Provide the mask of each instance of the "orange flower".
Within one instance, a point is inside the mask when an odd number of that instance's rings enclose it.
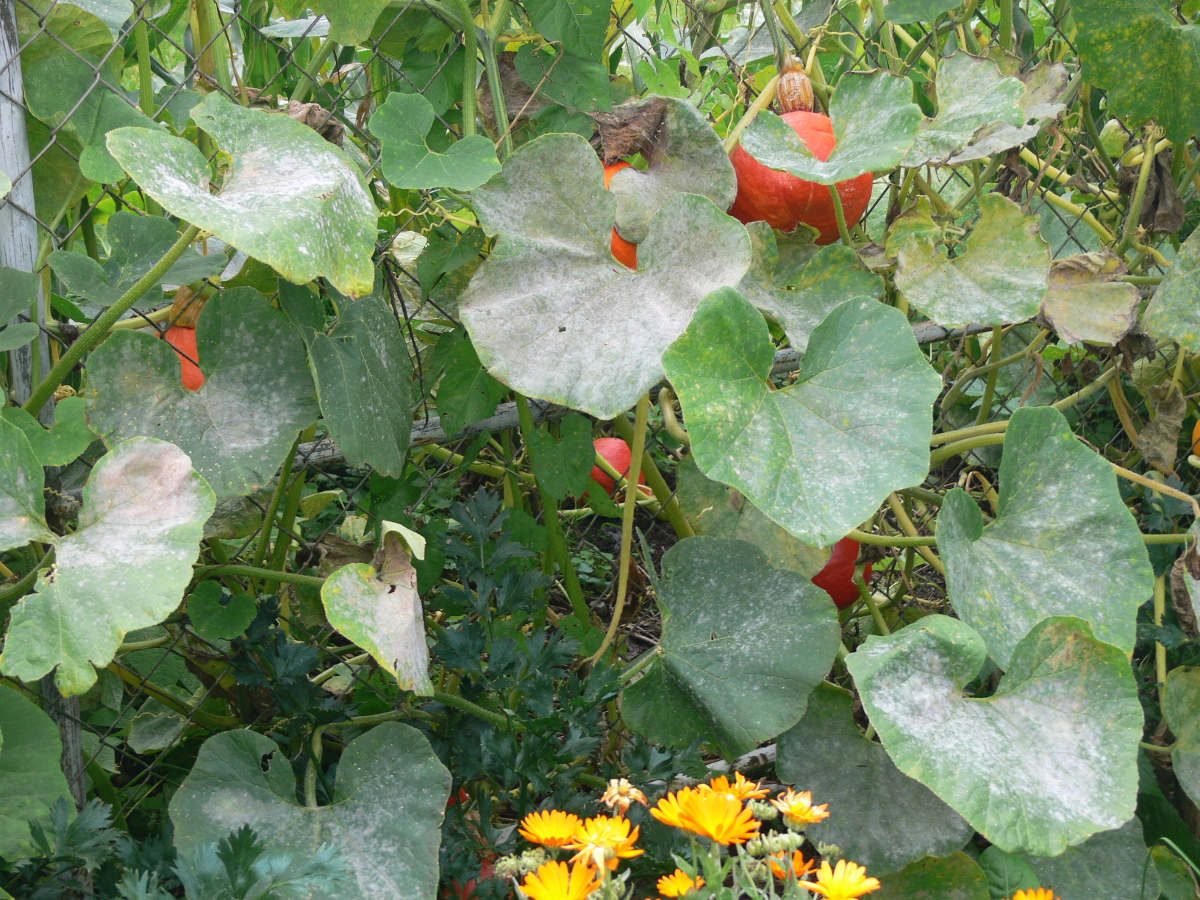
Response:
[[[557,810],[547,810],[531,813],[524,818],[518,832],[528,841],[550,847],[561,847],[567,845],[575,836],[582,824],[581,819],[574,814]]]
[[[1018,890],[1011,900],[1060,900],[1051,890],[1044,888],[1027,890]]]
[[[792,872],[795,878],[800,879],[810,872],[814,864],[812,860],[806,860],[800,850],[795,850],[791,857]],[[787,874],[787,853],[781,852],[769,856],[767,861],[773,874],[778,878],[783,879]]]
[[[757,835],[760,824],[735,796],[729,793],[718,793],[712,790],[702,791],[692,788],[685,788],[675,793],[664,797],[651,812],[654,817],[666,824],[684,829],[709,838],[723,845],[746,842]]]
[[[645,794],[635,787],[625,778],[613,779],[609,781],[607,789],[601,798],[601,802],[613,809],[621,815],[625,814],[634,801],[639,802],[644,806],[649,805]]]
[[[877,878],[865,876],[865,867],[841,859],[831,871],[828,861],[822,861],[816,882],[800,882],[804,887],[819,894],[829,900],[856,900],[864,894],[876,890],[881,886]]]
[[[640,856],[644,851],[634,847],[639,835],[639,828],[633,825],[626,818],[601,816],[588,819],[576,832],[572,840],[563,846],[578,851],[572,861],[589,861],[598,868],[606,867],[615,871],[619,859]]]
[[[659,879],[657,883],[658,892],[665,897],[674,898],[682,897],[692,890],[704,887],[704,879],[698,877],[694,879],[678,868],[674,872]]]
[[[522,885],[522,890],[530,900],[585,900],[601,883],[596,879],[594,870],[587,864],[575,864],[569,868],[564,862],[551,861],[539,866],[537,870],[527,875]]]
[[[739,800],[758,799],[766,797],[769,791],[760,787],[760,782],[753,782],[746,779],[739,771],[735,776],[735,781],[731,784],[728,778],[723,775],[713,778],[710,784],[700,784],[697,789],[702,792],[712,791],[731,794]]]
[[[789,788],[783,796],[770,801],[782,815],[785,823],[791,827],[801,829],[806,825],[820,822],[829,816],[828,804],[813,806],[811,792],[796,792]]]

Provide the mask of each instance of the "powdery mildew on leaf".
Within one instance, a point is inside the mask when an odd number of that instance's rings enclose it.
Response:
[[[16,690],[0,685],[0,799],[0,855],[7,860],[15,860],[36,853],[30,838],[30,823],[35,821],[46,827],[49,823],[49,810],[60,797],[70,797],[69,788],[60,766],[62,747],[58,728],[48,715]]]
[[[1181,785],[1193,802],[1200,802],[1200,667],[1178,667],[1169,672],[1163,712],[1176,738],[1172,755],[1175,773]]]
[[[41,464],[21,429],[4,418],[0,418],[0,551],[21,546],[33,540],[47,541],[54,537],[45,524],[44,475]]]
[[[1151,336],[1159,340],[1177,340],[1192,352],[1200,352],[1200,232],[1194,232],[1181,246],[1179,253],[1154,294],[1142,317],[1142,325]]]
[[[288,280],[301,284],[323,275],[342,293],[353,297],[369,293],[374,282],[372,260],[378,212],[359,175],[343,152],[289,116],[241,107],[224,99],[219,93],[209,94],[190,115],[233,159],[218,195],[209,191],[209,165],[194,144],[158,131],[141,128],[118,128],[107,135],[108,150],[141,187],[166,209],[274,268]]]
[[[776,391],[768,380],[775,352],[762,316],[735,291],[727,288],[705,299],[685,334],[664,353],[664,367],[680,398],[697,465],[710,478],[737,488],[772,520],[813,546],[830,546],[863,521],[894,490],[922,482],[928,472],[933,403],[942,383],[923,357],[903,314],[872,299],[852,299],[837,307],[812,334],[796,383]]]
[[[398,723],[383,723],[349,743],[339,763],[332,805],[310,809],[296,804],[296,783],[286,757],[272,740],[248,730],[225,732],[206,741],[190,774],[170,802],[170,816],[176,830],[176,845],[182,853],[221,839],[243,825],[250,825],[271,853],[309,853],[322,843],[332,844],[345,858],[356,877],[331,892],[294,894],[296,900],[433,900],[436,894],[440,829],[451,784],[450,774],[432,752],[427,740],[415,729]]]
[[[895,283],[909,301],[938,324],[949,328],[973,323],[994,324],[1022,321],[1036,315],[1047,289],[1051,259],[1047,243],[1040,237],[1037,217],[1024,217],[1018,205],[998,194],[986,194],[980,200],[981,215],[960,256],[950,260],[935,244],[929,229],[929,206],[924,199],[911,211],[896,221],[887,249],[898,256]]]
[[[853,719],[854,698],[848,691],[824,682],[811,695],[805,717],[792,729],[780,736],[777,743],[777,768],[781,778],[803,790],[811,790],[818,801],[827,802],[836,813],[824,822],[809,826],[805,832],[814,841],[838,845],[844,854],[877,875],[893,872],[926,856],[943,857],[964,847],[975,829],[926,787],[899,771],[881,745],[865,738]]]
[[[407,189],[426,189],[445,187],[465,191],[474,190],[501,169],[493,143],[484,135],[469,135],[453,142],[444,153],[435,152],[428,147],[425,139],[435,119],[433,104],[419,94],[408,94],[396,91],[388,95],[386,102],[370,119],[371,131],[382,141],[381,168],[389,183],[396,187]]]
[[[1016,648],[1007,672],[992,697],[978,700],[963,696],[962,689],[978,674],[987,653],[981,638],[960,620],[931,615],[887,638],[872,637],[846,660],[871,721],[897,767],[931,789],[993,843],[1008,852],[1050,856],[1082,842],[1096,832],[1117,828],[1134,814],[1138,778],[1136,756],[1143,723],[1136,685],[1125,652],[1095,639],[1085,621],[1061,616],[1042,621]]]
[[[1075,438],[1063,414],[1051,407],[1023,407],[1014,413],[1007,433],[999,476],[998,517],[985,528],[980,510],[966,492],[956,488],[947,495],[939,519],[939,545],[946,568],[947,589],[956,613],[982,636],[992,657],[1003,667],[1007,664],[1020,638],[1048,616],[1076,616],[1089,622],[1097,638],[1132,653],[1134,645],[1137,610],[1153,593],[1153,571],[1136,521],[1122,500],[1111,464]]]
[[[661,353],[684,330],[701,298],[720,287],[736,285],[750,265],[749,241],[744,228],[702,196],[677,194],[654,216],[647,239],[638,247],[638,271],[630,271],[614,260],[609,250],[615,198],[603,188],[602,167],[590,145],[577,134],[550,134],[524,145],[509,158],[502,172],[472,196],[484,229],[501,235],[490,258],[480,266],[463,296],[460,311],[480,358],[491,374],[528,396],[546,399],[605,419],[627,409],[663,376]]]
[[[106,666],[127,632],[159,623],[177,606],[192,575],[204,524],[216,505],[213,491],[193,469],[188,456],[176,446],[150,438],[134,438],[116,446],[97,463],[88,481],[76,532],[56,539],[55,565],[40,575],[35,591],[14,607],[0,672],[31,683],[57,667],[56,684],[65,696],[85,692],[97,680],[93,665]]]
[[[1090,343],[1114,345],[1136,325],[1140,295],[1136,285],[1112,280],[1127,271],[1121,261],[1108,249],[1055,260],[1049,276],[1049,288],[1043,300],[1042,311],[1061,340],[1071,343]]]
[[[89,358],[86,396],[91,427],[109,443],[144,434],[173,442],[183,448],[220,497],[248,494],[271,481],[297,433],[316,419],[317,408],[302,342],[293,325],[251,288],[236,288],[216,294],[206,306],[197,327],[198,360],[207,380],[198,392],[189,391],[181,385],[179,358],[165,342],[134,330],[114,333]]]
[[[657,598],[663,619],[662,638],[645,676],[624,690],[623,713],[631,728],[655,742],[681,747],[698,738],[712,742],[731,759],[794,725],[803,714],[810,691],[821,682],[836,653],[839,637],[835,610],[827,595],[801,574],[772,568],[754,545],[741,541],[696,536],[677,543],[663,558]]]
[[[639,244],[647,238],[652,217],[672,198],[681,192],[708,197],[722,212],[732,204],[737,190],[736,176],[722,141],[700,111],[690,103],[676,98],[649,98],[640,102],[660,102],[665,104],[666,114],[653,150],[645,151],[650,157],[650,165],[644,172],[630,167],[617,173],[611,179],[610,190],[617,199],[615,223],[619,234],[628,241]]]
[[[1009,125],[1002,123],[989,124],[978,131],[969,145],[949,158],[948,164],[956,165],[989,158],[1000,152],[1019,145],[1033,138],[1052,122],[1067,106],[1062,100],[1070,80],[1070,75],[1062,63],[1042,61],[1028,72],[1016,76],[1025,86],[1025,91],[1017,103],[1024,113],[1024,120],[1030,124]]]

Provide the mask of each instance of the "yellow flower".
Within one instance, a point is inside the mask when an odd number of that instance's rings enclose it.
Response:
[[[528,874],[522,885],[522,890],[530,900],[583,900],[601,884],[595,877],[595,872],[589,865],[578,863],[570,867],[563,862],[552,861],[539,866],[537,870]]]
[[[779,798],[770,801],[783,816],[785,824],[794,828],[802,828],[808,824],[818,823],[829,816],[828,804],[813,806],[811,792],[796,792],[789,788],[786,793]]]
[[[698,877],[694,880],[680,869],[676,869],[672,874],[660,878],[657,883],[658,892],[665,897],[675,898],[682,897],[692,890],[704,887],[704,879]]]
[[[685,788],[675,793],[664,797],[651,812],[654,817],[666,824],[684,829],[709,838],[723,845],[746,842],[757,835],[760,824],[733,794]]]
[[[722,775],[713,778],[710,784],[703,784],[698,786],[698,790],[702,792],[710,791],[731,794],[740,800],[759,799],[766,797],[769,791],[760,787],[760,782],[754,782],[747,780],[740,772],[735,774],[735,781],[731,784],[726,776]]]
[[[614,778],[609,781],[607,789],[601,798],[601,802],[613,809],[621,815],[625,814],[634,801],[638,802],[645,806],[649,804],[643,792],[636,788],[625,778]]]
[[[519,833],[528,841],[550,847],[560,847],[569,843],[582,825],[581,819],[574,814],[556,810],[547,810],[530,813],[522,821]]]
[[[865,876],[865,867],[841,859],[832,871],[827,860],[821,863],[816,882],[801,882],[804,887],[819,894],[828,900],[855,900],[865,894],[878,889],[881,885],[877,878]]]
[[[800,879],[810,872],[813,866],[813,860],[806,860],[800,851],[796,849],[791,856],[792,872],[795,878]],[[783,879],[787,874],[787,855],[784,851],[769,856],[767,861],[773,874],[778,878]]]
[[[1051,890],[1044,888],[1027,890],[1019,890],[1010,900],[1060,900]]]
[[[588,819],[576,832],[572,840],[563,846],[578,851],[572,861],[589,861],[598,868],[606,866],[611,870],[617,868],[619,858],[629,858],[641,855],[644,851],[634,847],[639,835],[639,828],[633,825],[626,818],[602,816]]]

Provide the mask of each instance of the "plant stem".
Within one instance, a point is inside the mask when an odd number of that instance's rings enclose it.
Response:
[[[294,573],[279,572],[268,569],[253,566],[236,564],[223,564],[219,565],[200,565],[195,567],[196,576],[201,577],[209,575],[224,575],[237,576],[260,579],[269,578],[280,582],[318,588],[324,584],[325,579],[323,578]]]
[[[261,567],[266,558],[266,554],[270,543],[270,538],[275,519],[284,496],[287,491],[296,453],[301,440],[301,433],[298,432],[281,468],[276,488],[273,493],[263,518],[262,527],[251,564],[256,567]]]
[[[771,79],[735,126],[731,129],[724,142],[724,149],[727,154],[731,153],[737,145],[741,135],[752,122],[759,112],[769,107],[775,96],[779,80],[778,74]]]
[[[993,327],[990,357],[993,368],[989,373],[976,422],[977,425],[985,424],[989,417],[1000,370],[999,362],[1003,332],[1003,326],[997,325]]]
[[[152,286],[161,282],[163,276],[191,244],[201,230],[195,226],[189,226],[162,258],[94,322],[66,351],[24,405],[25,410],[35,415],[50,398],[55,390],[70,373],[78,362],[103,338],[122,315]]]
[[[836,184],[830,184],[829,189],[836,218],[841,241],[848,247],[853,247],[845,218],[843,207],[838,192]]]
[[[937,542],[936,536],[927,536],[905,537],[869,533],[856,529],[851,529],[846,536],[863,544],[882,546],[912,548],[923,546],[936,546]]]
[[[908,514],[898,496],[893,492],[887,498],[888,504],[902,530],[910,537],[918,536],[917,529]],[[917,545],[916,550],[940,575],[945,576],[945,568],[941,560],[927,547]]]
[[[1110,245],[1116,241],[1116,237],[1101,223],[1095,217],[1089,210],[1071,202],[1049,190],[1045,190],[1038,195],[1047,202],[1066,212],[1078,218],[1090,227],[1101,239],[1105,244]]]
[[[26,594],[33,586],[40,572],[51,564],[54,559],[54,549],[50,548],[38,563],[13,584],[0,587],[0,607],[17,600]],[[0,608],[0,615],[6,615],[5,609]]]
[[[336,43],[326,38],[313,56],[308,65],[302,71],[299,79],[289,99],[301,103],[305,101],[311,88],[315,85],[316,79],[324,63],[337,47]]]
[[[885,620],[879,607],[871,593],[870,589],[866,584],[861,566],[856,566],[853,580],[859,592],[860,597],[867,607],[876,624],[877,629],[881,635],[886,636],[892,634]]]
[[[498,147],[499,158],[502,163],[513,151],[509,122],[501,77],[499,72],[494,40],[490,38],[483,44],[483,53],[491,97],[496,130],[499,136]]]
[[[1081,89],[1080,99],[1083,123],[1092,145],[1095,154],[1105,172],[1115,185],[1120,181],[1116,168],[1103,145],[1090,108],[1091,92],[1090,85],[1084,84]]]
[[[278,528],[278,533],[269,565],[270,570],[282,572],[286,563],[287,554],[291,544],[291,534],[302,497],[305,480],[305,475],[303,471],[298,474],[290,488]],[[313,425],[303,431],[298,438],[300,443],[311,441],[315,436],[316,426]],[[278,588],[279,583],[277,579],[270,579],[264,583],[264,593],[274,593]],[[281,617],[286,618],[287,609],[281,603]]]
[[[1158,130],[1147,125],[1144,143],[1144,150],[1135,191],[1129,206],[1121,240],[1116,252],[1119,257],[1131,246],[1135,239],[1150,174],[1154,163],[1156,146],[1159,135]]]
[[[612,644],[619,626],[627,595],[631,557],[633,524],[637,494],[636,486],[641,469],[645,443],[646,426],[649,406],[649,393],[640,398],[635,409],[634,436],[631,452],[632,459],[624,503],[618,578],[618,591],[610,623],[601,646],[585,663],[593,664],[602,658]]]
[[[557,501],[534,478],[543,508],[543,523],[548,529],[551,545],[557,558],[564,585],[575,616],[581,625],[585,625],[591,621],[591,615],[571,559],[559,518]],[[514,392],[526,454],[532,464],[534,458],[530,438],[536,428],[527,398],[518,392]]]
[[[518,721],[473,703],[458,695],[434,690],[433,695],[434,700],[472,714],[499,727],[513,731],[525,731],[525,726]]]
[[[1005,51],[1012,52],[1014,45],[1014,23],[1013,10],[1014,0],[999,0],[999,43]]]
[[[759,5],[763,15],[764,23],[767,29],[773,45],[777,73],[782,73],[787,65],[788,48],[782,36],[778,22],[775,15],[771,0],[759,0]]]
[[[1155,645],[1155,661],[1157,689],[1160,706],[1164,703],[1165,699],[1167,672],[1167,664],[1166,647],[1160,642],[1156,640]],[[1165,573],[1158,575],[1155,579],[1153,595],[1153,610],[1154,624],[1161,629],[1165,608]]]
[[[157,685],[147,680],[118,662],[109,662],[106,669],[138,691],[143,692],[159,702],[201,725],[221,730],[225,730],[239,726],[241,722],[237,716],[223,716],[212,714],[191,706]]]
[[[641,470],[661,507],[661,514],[671,524],[678,538],[695,537],[695,531],[683,514],[676,495],[667,484],[649,452],[645,451],[642,457]],[[632,444],[635,438],[634,427],[623,414],[614,418],[614,426],[623,439]],[[660,392],[660,404],[663,399]]]
[[[475,121],[475,103],[477,60],[478,51],[474,20],[467,0],[455,0],[455,4],[462,22],[465,55],[464,53],[462,111],[462,137],[476,134]]]
[[[931,467],[937,465],[946,460],[971,450],[986,446],[1003,444],[1005,440],[1004,432],[986,434],[945,445],[931,453],[930,460]]]

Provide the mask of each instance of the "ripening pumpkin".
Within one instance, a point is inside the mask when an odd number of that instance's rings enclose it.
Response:
[[[806,181],[786,172],[771,169],[756,161],[739,143],[729,155],[737,176],[738,190],[729,214],[744,224],[763,220],[779,231],[791,231],[802,223],[820,231],[815,243],[823,245],[837,241],[840,235],[829,186]],[[836,145],[831,119],[812,110],[812,91],[804,71],[798,67],[785,70],[777,95],[783,111],[781,116],[818,160],[826,161]],[[872,194],[873,174],[869,172],[836,184],[847,227],[855,226],[864,215]]]
[[[637,245],[621,237],[614,226],[611,239],[611,252],[616,259],[630,269],[637,269]],[[614,175],[623,169],[632,167],[625,160],[620,160],[615,163],[604,166],[604,180],[605,188],[608,189]]]
[[[205,377],[198,365],[199,359],[195,326],[206,301],[205,297],[196,297],[194,292],[186,286],[181,286],[176,293],[172,306],[171,315],[172,326],[161,336],[175,350],[180,359],[182,385],[189,391],[198,391],[205,382]]]

